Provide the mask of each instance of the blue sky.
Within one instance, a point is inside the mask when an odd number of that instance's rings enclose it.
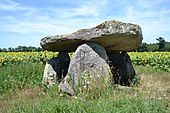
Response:
[[[157,38],[160,36],[166,39],[165,40],[170,42],[170,1],[168,0],[123,0],[0,0],[0,48],[16,47],[20,45],[33,46],[39,46],[40,40],[42,38],[49,35],[54,35],[67,34],[78,30],[84,28],[90,28],[96,25],[105,21],[114,19],[125,22],[138,24],[142,27],[143,35],[143,42],[151,43],[155,43]]]

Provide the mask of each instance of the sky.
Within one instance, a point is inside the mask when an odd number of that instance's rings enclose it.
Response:
[[[0,48],[4,48],[22,46],[33,46],[40,47],[40,40],[46,36],[67,34],[85,28],[90,28],[108,20],[118,20],[124,22],[137,24],[141,26],[143,34],[143,42],[150,43],[157,43],[156,38],[161,37],[170,42],[170,0],[0,0]]]

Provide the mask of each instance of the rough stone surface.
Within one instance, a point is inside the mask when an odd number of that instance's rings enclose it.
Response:
[[[142,37],[142,32],[141,27],[135,24],[119,22],[120,21],[110,20],[112,21],[107,21],[90,29],[83,29],[78,31],[71,34],[64,35],[48,36],[42,39],[40,43],[42,47],[46,50],[53,51],[61,51],[66,50],[72,52],[74,52],[78,46],[86,42],[95,42],[99,44],[105,48],[107,52],[120,51],[130,51],[136,49],[141,43],[143,38]]]
[[[109,64],[110,65],[113,76],[114,82],[117,84],[129,86],[134,78],[135,78],[136,74],[134,68],[132,64],[132,62],[128,54],[126,53],[128,52],[116,52],[118,53],[114,53],[108,54],[109,60],[110,61]]]
[[[79,77],[81,74],[83,77],[83,73],[87,73],[91,76],[96,76],[94,75],[100,76],[105,75],[103,76],[107,76],[109,75],[109,71],[110,69],[108,63],[107,65],[108,59],[108,57],[104,48],[101,46],[95,43],[90,42],[88,43],[82,44],[82,45],[78,47],[75,53],[75,54],[71,60],[68,71],[68,75],[69,75],[76,85],[78,85]]]
[[[67,81],[65,81],[61,82],[58,86],[58,88],[59,92],[63,92],[68,94],[72,96],[73,94],[74,96],[74,91],[72,87]]]
[[[88,76],[89,77],[94,78],[98,77],[99,79],[102,75],[103,76],[107,78],[109,76],[110,68],[108,64],[107,65],[108,59],[108,57],[104,48],[98,44],[91,42],[86,42],[88,43],[83,44],[77,48],[76,52],[75,53],[70,62],[69,68],[68,70],[68,74],[65,79],[66,82],[71,86],[76,87],[74,86],[79,86],[84,79],[85,78]],[[60,90],[64,92],[61,88]]]
[[[47,86],[51,86],[56,83],[56,81],[60,82],[62,78],[64,78],[66,75],[68,70],[70,59],[70,58],[67,52],[59,52],[58,57],[53,58],[47,61],[45,66],[44,73],[43,82],[47,84],[49,85]]]

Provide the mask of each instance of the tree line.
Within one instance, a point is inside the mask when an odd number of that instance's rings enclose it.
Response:
[[[143,42],[140,46],[140,47],[137,48],[136,51],[141,52],[149,52],[160,51],[164,52],[162,51],[170,51],[170,42],[167,42],[164,38],[160,37],[155,39],[159,42],[157,43],[150,44],[144,43]]]
[[[44,50],[40,47],[36,47],[30,46],[29,47],[25,46],[19,46],[15,48],[10,47],[8,48],[0,48],[0,52],[39,52]]]
[[[160,37],[156,39],[158,42],[158,43],[149,44],[145,43],[143,43],[134,51],[141,52],[147,52],[162,51],[170,51],[170,42],[166,42],[164,38]],[[8,48],[0,48],[0,52],[39,52],[44,50],[40,47],[36,47],[30,46],[29,47],[25,46],[19,46],[15,48],[10,47]]]

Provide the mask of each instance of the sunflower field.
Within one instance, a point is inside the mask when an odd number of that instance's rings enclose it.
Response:
[[[156,69],[159,69],[165,71],[170,72],[170,52],[129,52],[129,54],[133,63],[133,64],[137,65],[150,66]]]
[[[31,63],[40,62],[45,62],[49,59],[53,57],[57,56],[58,53],[53,52],[49,52],[45,51],[46,52],[0,52],[0,67],[5,66],[7,66],[9,64],[13,64],[23,62],[33,62]]]
[[[129,54],[133,63],[133,64],[138,65],[148,66],[168,72],[170,72],[170,52],[130,52],[127,54]],[[44,63],[49,59],[53,57],[56,57],[58,53],[56,52],[49,52],[45,51],[43,52],[0,52],[0,67],[7,66],[8,64],[12,64],[24,62],[34,63],[37,62],[42,62]],[[74,53],[70,53],[70,56],[74,55],[72,54]]]

